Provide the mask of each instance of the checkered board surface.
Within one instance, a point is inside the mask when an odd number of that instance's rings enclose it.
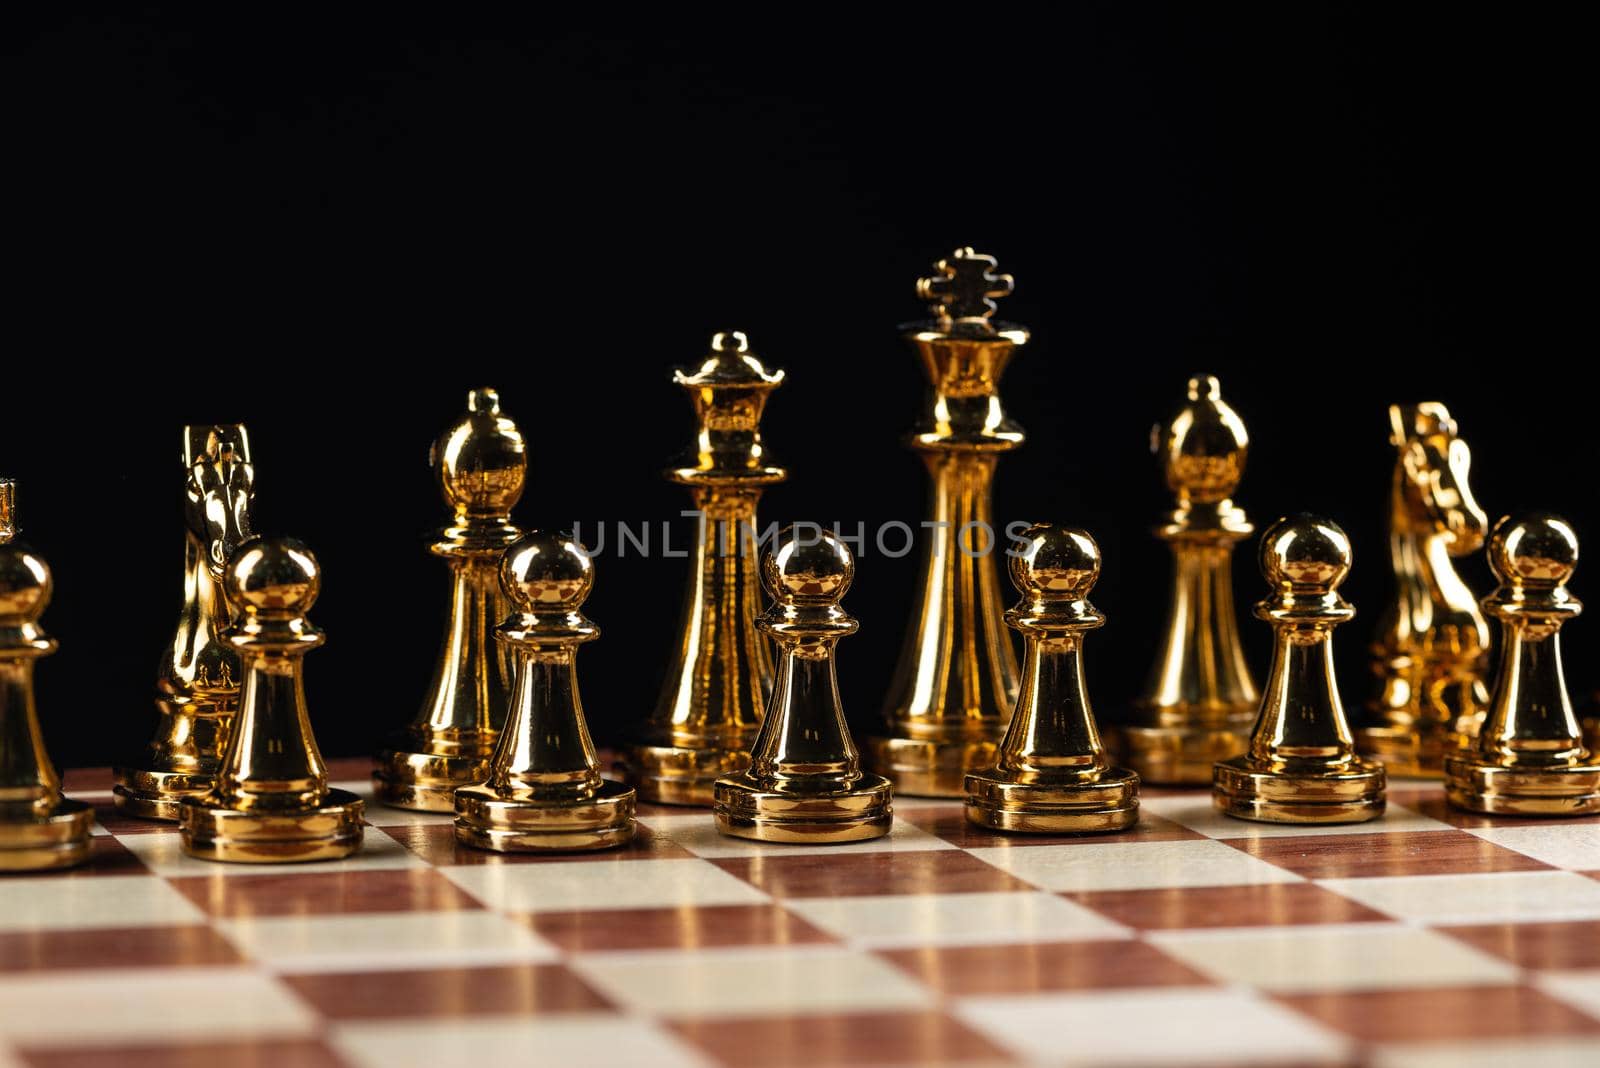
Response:
[[[764,846],[718,836],[707,812],[645,806],[638,841],[626,850],[580,857],[509,858],[456,847],[448,818],[371,806],[365,851],[346,861],[290,867],[217,865],[183,857],[173,829],[118,817],[103,772],[69,775],[69,792],[101,807],[93,864],[71,873],[0,878],[0,1064],[41,1066],[446,1065],[1082,1064],[1095,1065],[1280,1063],[1397,1066],[1600,1063],[1600,819],[1530,822],[1470,817],[1447,809],[1436,785],[1393,783],[1388,816],[1370,825],[1312,828],[1250,825],[1213,814],[1207,793],[1147,790],[1139,829],[1121,836],[1060,839],[1000,836],[968,827],[957,804],[898,798],[895,832],[879,842],[836,847]],[[362,764],[336,765],[338,784],[365,792]]]

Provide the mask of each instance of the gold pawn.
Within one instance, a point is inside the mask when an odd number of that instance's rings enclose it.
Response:
[[[1565,685],[1560,646],[1560,627],[1581,612],[1581,603],[1566,590],[1578,560],[1578,539],[1565,519],[1537,513],[1514,522],[1508,517],[1498,523],[1489,539],[1487,556],[1500,585],[1481,602],[1485,611],[1500,623],[1501,643],[1495,689],[1474,750],[1445,759],[1445,790],[1452,805],[1475,812],[1529,816],[1569,816],[1600,812],[1600,762],[1586,746]]]
[[[241,673],[238,653],[222,636],[235,618],[224,591],[223,571],[236,546],[251,536],[254,472],[247,430],[242,424],[184,426],[185,502],[185,568],[184,599],[174,637],[162,656],[157,683],[158,727],[141,767],[115,768],[114,799],[119,810],[139,818],[176,821],[183,798],[202,796],[211,789],[228,744],[229,727],[239,705]]]
[[[892,822],[891,786],[884,777],[861,772],[858,752],[849,733],[837,686],[834,655],[838,640],[856,632],[859,623],[838,606],[854,578],[855,560],[843,542],[825,530],[802,538],[792,527],[779,535],[778,544],[764,556],[761,575],[773,601],[756,625],[778,645],[779,659],[774,688],[746,771],[719,780],[715,787],[715,819],[722,834],[770,842],[833,843],[873,839],[888,833]]]
[[[483,781],[504,720],[512,671],[506,647],[493,640],[492,629],[508,610],[498,577],[499,558],[521,534],[509,514],[523,493],[526,477],[526,447],[515,422],[501,413],[497,391],[483,387],[468,393],[466,414],[435,442],[429,456],[453,519],[428,548],[448,562],[451,576],[450,613],[431,685],[417,718],[375,760],[373,779],[376,798],[389,805],[423,811],[454,812],[454,789]]]
[[[305,617],[320,593],[321,569],[308,548],[295,539],[255,537],[238,546],[223,573],[227,596],[240,613],[223,637],[239,652],[244,671],[240,703],[223,763],[209,794],[183,799],[179,820],[182,849],[190,855],[215,862],[289,863],[342,858],[358,851],[363,841],[363,801],[350,792],[329,788],[326,768],[311,729],[304,691],[303,657],[325,642],[325,635]]]
[[[0,478],[0,872],[58,869],[81,864],[90,857],[93,810],[89,805],[61,796],[60,779],[46,750],[36,708],[33,675],[35,660],[54,653],[58,645],[37,624],[50,600],[53,585],[50,570],[44,560],[13,543],[15,532],[15,481]]]
[[[601,631],[580,612],[594,584],[593,564],[585,549],[566,534],[531,531],[506,549],[499,569],[500,582],[512,609],[494,635],[514,652],[515,672],[508,713],[485,782],[456,790],[455,836],[462,844],[502,852],[597,850],[626,844],[635,832],[635,790],[602,778],[582,707],[575,664],[580,645],[598,638]]]
[[[1352,558],[1349,540],[1337,525],[1316,516],[1300,515],[1279,520],[1260,537],[1260,567],[1272,593],[1255,607],[1255,615],[1274,626],[1273,662],[1247,752],[1215,766],[1213,784],[1214,805],[1228,815],[1257,821],[1299,824],[1356,822],[1374,819],[1384,812],[1386,779],[1383,766],[1357,757],[1333,672],[1332,629],[1354,617],[1355,610],[1335,592],[1349,574]]]
[[[1173,558],[1173,580],[1164,639],[1144,695],[1136,702],[1136,721],[1124,731],[1129,765],[1147,782],[1161,784],[1203,784],[1211,781],[1213,764],[1244,752],[1260,697],[1240,642],[1233,598],[1231,562],[1235,545],[1254,531],[1244,512],[1230,500],[1243,475],[1249,444],[1245,423],[1223,399],[1217,378],[1199,374],[1188,381],[1187,402],[1152,444],[1164,461],[1168,486],[1177,497],[1176,508],[1155,534],[1169,545]]]
[[[1489,699],[1484,679],[1489,641],[1488,625],[1472,592],[1456,572],[1451,560],[1477,551],[1483,543],[1487,517],[1474,499],[1469,485],[1470,451],[1444,404],[1390,405],[1391,442],[1398,450],[1389,501],[1390,554],[1396,589],[1371,651],[1380,689],[1370,705],[1379,722],[1356,732],[1361,751],[1383,762],[1392,775],[1439,777],[1445,757],[1474,744]]]
[[[751,351],[745,334],[735,331],[715,334],[710,354],[695,373],[675,372],[674,382],[689,392],[697,423],[696,445],[666,476],[690,489],[699,520],[679,640],[646,740],[628,750],[628,776],[642,799],[661,803],[710,806],[717,778],[743,770],[772,684],[773,660],[770,644],[754,627],[761,607],[756,509],[765,488],[786,479],[786,470],[773,464],[761,439],[760,420],[769,394],[785,379],[783,370],[768,371]]]
[[[1084,680],[1083,643],[1088,631],[1104,625],[1105,617],[1086,599],[1100,573],[1100,553],[1092,537],[1085,531],[1039,524],[1019,535],[1024,548],[1010,556],[1010,575],[1022,599],[1006,613],[1006,622],[1022,634],[1025,649],[1019,698],[995,766],[966,776],[966,817],[974,824],[1004,831],[1040,833],[1112,832],[1130,828],[1138,822],[1139,775],[1130,770],[1113,767],[1102,746]]]
[[[917,606],[885,704],[882,734],[866,742],[867,762],[906,795],[963,797],[965,774],[994,763],[997,748],[1018,692],[1018,669],[1013,640],[1003,621],[1003,593],[993,556],[998,541],[992,516],[991,489],[997,458],[1024,443],[1023,430],[1005,415],[998,391],[999,379],[1017,348],[1028,342],[1029,331],[1013,324],[990,322],[998,299],[1013,291],[1013,278],[995,273],[996,259],[963,247],[935,264],[935,274],[917,280],[918,297],[930,302],[934,320],[903,325],[902,334],[919,353],[932,384],[930,405],[909,445],[923,456],[931,477],[930,515]]]

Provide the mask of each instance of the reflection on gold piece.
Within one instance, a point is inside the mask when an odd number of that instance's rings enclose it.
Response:
[[[1438,777],[1445,757],[1473,745],[1489,698],[1484,681],[1489,637],[1487,624],[1472,593],[1457,574],[1451,560],[1479,550],[1488,520],[1472,496],[1468,480],[1470,454],[1444,404],[1391,405],[1391,442],[1398,450],[1390,497],[1390,552],[1396,583],[1395,597],[1384,617],[1372,649],[1380,689],[1370,706],[1379,722],[1356,733],[1361,751],[1383,761],[1392,775]]]
[[[602,778],[583,712],[574,662],[580,645],[599,637],[600,631],[580,611],[594,584],[593,564],[587,552],[567,534],[531,531],[505,550],[498,576],[512,611],[495,630],[496,639],[512,650],[514,675],[508,714],[484,782],[459,788],[455,794],[455,834],[459,843],[500,852],[589,851],[624,845],[635,834],[635,790]]]
[[[1084,680],[1083,643],[1086,632],[1103,625],[1106,619],[1086,599],[1101,571],[1099,549],[1088,532],[1039,524],[1021,534],[1025,549],[1010,558],[1011,579],[1023,598],[1005,615],[1006,622],[1022,634],[1025,650],[1019,699],[995,766],[968,775],[965,780],[967,818],[971,823],[1004,831],[1046,833],[1123,831],[1138,822],[1139,776],[1131,770],[1113,767],[1101,744]]]
[[[1302,515],[1279,520],[1260,537],[1260,566],[1272,593],[1255,607],[1255,615],[1273,625],[1275,642],[1271,671],[1246,754],[1216,764],[1213,782],[1214,806],[1229,815],[1252,820],[1293,824],[1356,822],[1376,818],[1384,812],[1386,775],[1383,766],[1356,756],[1333,670],[1332,629],[1354,617],[1354,609],[1335,592],[1348,575],[1352,559],[1349,541],[1339,526],[1319,517]]]
[[[1600,760],[1586,747],[1567,692],[1562,667],[1559,632],[1563,624],[1580,613],[1582,604],[1566,590],[1578,559],[1578,541],[1569,523],[1553,515],[1537,514],[1518,520],[1502,519],[1489,538],[1487,557],[1500,585],[1482,601],[1483,609],[1500,623],[1501,643],[1494,692],[1473,750],[1446,758],[1444,776],[1448,799],[1454,806],[1477,812],[1526,816],[1569,816],[1600,812]]]
[[[885,702],[883,734],[866,742],[868,764],[891,779],[902,794],[960,797],[966,773],[992,765],[1019,687],[1013,640],[1003,621],[1003,594],[993,556],[1001,551],[991,509],[991,485],[998,456],[1023,444],[1023,430],[1005,416],[998,393],[999,378],[1018,347],[1029,340],[1026,328],[991,321],[996,299],[1012,292],[1012,277],[994,272],[996,260],[964,247],[935,265],[935,273],[918,281],[918,296],[931,303],[934,319],[902,326],[902,334],[918,352],[931,381],[930,404],[909,442],[929,467],[932,491],[915,620],[910,623],[901,658]]]
[[[158,728],[141,766],[115,769],[115,805],[130,816],[176,821],[183,798],[202,795],[213,787],[239,700],[241,671],[238,653],[221,637],[234,617],[223,590],[223,570],[236,546],[250,536],[254,475],[247,432],[242,424],[184,426],[185,502],[185,576],[183,605],[173,640],[162,656],[157,683]]]
[[[1123,732],[1128,762],[1144,781],[1160,784],[1209,784],[1214,764],[1243,753],[1260,698],[1241,645],[1233,599],[1231,562],[1235,544],[1253,532],[1244,512],[1230,500],[1243,474],[1249,443],[1244,422],[1222,398],[1219,381],[1208,374],[1189,379],[1186,404],[1151,442],[1164,462],[1168,486],[1176,496],[1176,507],[1155,533],[1168,544],[1173,556],[1173,583],[1163,643],[1144,694],[1136,703],[1134,723]]]
[[[287,863],[341,858],[356,852],[363,842],[363,801],[347,791],[329,788],[326,769],[312,733],[303,688],[303,656],[325,642],[324,634],[305,617],[320,593],[321,569],[306,545],[289,538],[252,538],[236,548],[222,573],[227,595],[238,614],[223,636],[239,653],[244,673],[240,703],[221,768],[209,794],[183,799],[179,816],[182,849],[188,854],[205,860],[256,863]]]
[[[452,523],[441,530],[429,550],[448,561],[452,585],[449,618],[430,687],[417,718],[376,759],[373,776],[376,797],[390,806],[453,813],[455,788],[483,781],[506,713],[511,670],[506,648],[492,640],[491,628],[507,613],[496,570],[503,552],[521,533],[509,517],[523,490],[527,471],[524,439],[513,421],[501,413],[497,392],[486,388],[469,392],[466,414],[436,441],[429,456],[446,503],[453,511]]]
[[[52,594],[52,576],[44,560],[13,543],[15,532],[15,481],[0,478],[0,872],[45,870],[74,866],[89,859],[93,810],[89,805],[62,797],[59,778],[45,748],[35,702],[33,673],[35,660],[53,653],[58,645],[37,624]]]
[[[779,659],[773,692],[746,770],[722,779],[715,784],[715,817],[719,830],[728,835],[773,842],[849,842],[886,835],[892,823],[891,787],[885,778],[861,772],[858,754],[847,727],[837,687],[834,658],[836,642],[856,631],[859,623],[838,605],[853,580],[855,565],[849,549],[830,532],[802,537],[790,528],[762,561],[762,577],[773,601],[756,625],[778,645]]]
[[[688,487],[700,518],[677,646],[646,738],[627,752],[628,775],[642,799],[671,804],[711,806],[716,779],[743,770],[773,681],[771,644],[754,628],[761,606],[756,520],[756,507],[765,487],[785,480],[786,472],[767,456],[759,425],[768,396],[784,380],[783,370],[768,371],[751,351],[745,334],[735,331],[715,334],[708,357],[694,373],[676,372],[674,382],[689,392],[697,423],[696,445],[667,472],[668,479]]]

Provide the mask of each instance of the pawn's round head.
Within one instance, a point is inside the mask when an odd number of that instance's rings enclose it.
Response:
[[[1566,584],[1574,572],[1578,557],[1578,540],[1570,524],[1560,517],[1546,513],[1539,513],[1514,519],[1506,517],[1497,524],[1490,538],[1488,556],[1491,567],[1501,581],[1516,586],[1551,588]]]
[[[19,626],[36,622],[45,610],[51,597],[53,580],[49,569],[42,559],[14,545],[0,545],[0,625]]]
[[[1259,560],[1263,576],[1272,587],[1287,593],[1328,594],[1338,587],[1348,575],[1352,562],[1351,544],[1344,531],[1330,520],[1309,514],[1300,514],[1280,519],[1264,532],[1260,540]]]
[[[853,580],[856,563],[849,548],[833,533],[812,527],[802,531],[791,526],[779,534],[776,547],[763,557],[762,578],[770,594],[781,603],[799,605],[834,605],[841,600]]]
[[[529,614],[544,611],[575,612],[589,596],[594,580],[592,561],[587,551],[569,533],[534,530],[523,536],[506,549],[500,563],[500,581],[504,591],[518,611]]]
[[[1080,601],[1085,599],[1099,577],[1101,562],[1098,546],[1090,534],[1082,530],[1046,524],[1035,524],[1020,535],[1021,547],[1010,556],[1009,567],[1013,583],[1020,593],[1035,600]]]
[[[479,387],[468,394],[466,415],[434,443],[431,458],[446,502],[459,513],[502,514],[509,512],[523,493],[526,476],[526,445],[515,423],[501,413],[496,390]]]
[[[318,597],[321,579],[320,567],[315,557],[303,543],[291,538],[252,537],[239,545],[228,559],[224,574],[225,591],[230,600],[250,614],[284,617],[304,617]]]

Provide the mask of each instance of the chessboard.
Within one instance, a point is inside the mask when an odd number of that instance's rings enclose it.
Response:
[[[425,1066],[543,1063],[581,1065],[975,1065],[1312,1064],[1406,1066],[1600,1064],[1600,818],[1537,822],[1469,816],[1447,808],[1437,784],[1394,782],[1387,816],[1371,824],[1307,827],[1253,825],[1214,814],[1207,792],[1147,789],[1137,830],[1113,837],[1006,837],[967,825],[958,803],[897,798],[895,831],[877,842],[790,848],[719,837],[707,812],[643,806],[637,842],[614,853],[538,858],[495,855],[457,846],[448,818],[370,805],[365,850],[349,860],[301,866],[228,866],[185,858],[172,827],[121,818],[111,806],[107,771],[71,773],[66,791],[99,807],[93,863],[71,872],[0,879],[0,1064],[35,1066]],[[334,762],[335,784],[367,794],[364,762]]]

